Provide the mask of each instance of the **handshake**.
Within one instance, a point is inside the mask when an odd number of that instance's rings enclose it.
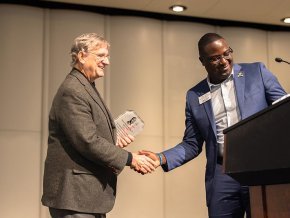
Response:
[[[135,170],[137,172],[142,174],[142,175],[153,172],[156,168],[162,165],[161,160],[164,164],[164,161],[162,161],[162,156],[160,159],[159,156],[163,154],[158,154],[148,151],[143,150],[136,153],[132,153],[133,157],[131,165],[131,169]],[[163,159],[165,160],[165,156],[163,155]]]
[[[159,154],[149,151],[143,150],[136,153],[132,153],[133,159],[132,157],[131,168],[137,172],[142,174],[142,175],[153,172],[156,168],[166,163],[166,159],[164,155],[163,154]],[[129,134],[128,135],[120,137],[120,136],[117,137],[117,141],[116,145],[121,148],[123,148],[127,147],[130,143],[134,141],[134,136],[133,136]]]

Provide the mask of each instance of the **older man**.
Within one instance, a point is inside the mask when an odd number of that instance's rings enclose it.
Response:
[[[112,209],[115,200],[117,176],[123,169],[127,165],[140,172],[147,173],[154,170],[154,162],[149,158],[143,155],[133,154],[121,148],[131,142],[134,138],[130,136],[116,139],[116,127],[109,111],[95,86],[94,81],[99,78],[104,76],[105,72],[105,68],[109,63],[109,45],[106,40],[94,33],[80,35],[75,39],[71,49],[72,65],[73,69],[67,76],[55,96],[52,105],[49,117],[49,133],[47,157],[45,163],[43,192],[42,201],[43,205],[48,206],[52,217],[55,218],[104,218],[108,212]]]

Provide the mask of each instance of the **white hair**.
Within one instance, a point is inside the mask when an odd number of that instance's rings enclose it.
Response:
[[[87,34],[83,34],[74,39],[73,45],[72,45],[70,54],[72,59],[71,64],[71,66],[73,66],[77,63],[78,59],[78,54],[80,51],[87,52],[93,49],[97,48],[101,45],[107,45],[109,48],[109,43],[102,37],[98,35],[95,33],[85,33]]]

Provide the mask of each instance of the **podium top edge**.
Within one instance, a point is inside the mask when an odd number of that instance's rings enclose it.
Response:
[[[275,109],[276,108],[280,107],[280,106],[285,104],[290,101],[290,97],[287,98],[275,104],[271,105],[264,109],[246,118],[231,126],[223,130],[224,135],[225,134],[230,131],[250,121],[270,111]]]

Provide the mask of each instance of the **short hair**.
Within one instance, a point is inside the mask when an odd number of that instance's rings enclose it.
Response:
[[[93,49],[105,44],[106,45],[109,47],[110,46],[108,42],[101,36],[100,36],[95,33],[85,33],[75,38],[74,41],[72,45],[70,54],[72,59],[71,64],[71,66],[74,66],[76,63],[78,59],[77,60],[77,56],[80,51],[87,52]]]
[[[215,41],[217,40],[224,39],[223,37],[216,33],[207,33],[203,35],[198,42],[198,45],[199,55],[202,56],[202,54],[204,51],[204,47],[210,43]]]

